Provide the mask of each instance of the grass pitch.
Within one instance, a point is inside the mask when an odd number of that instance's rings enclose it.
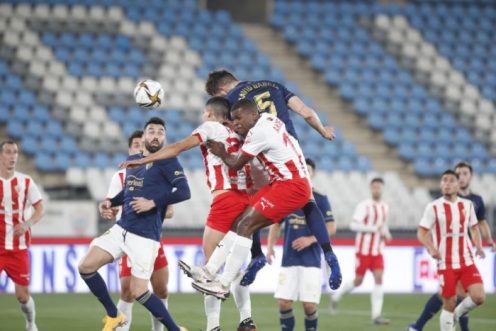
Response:
[[[384,302],[384,317],[392,319],[392,324],[388,326],[375,326],[370,323],[370,302],[369,295],[357,294],[352,294],[347,296],[340,302],[338,314],[333,316],[328,313],[328,295],[323,295],[319,311],[319,330],[335,330],[339,331],[364,330],[405,330],[406,325],[414,321],[429,296],[417,294],[405,295],[386,295]],[[101,330],[102,326],[101,320],[104,314],[104,310],[97,300],[91,294],[34,294],[37,310],[37,323],[40,331],[60,331],[65,330],[78,331]],[[205,329],[205,320],[203,306],[203,297],[199,294],[171,294],[169,301],[170,312],[178,323],[187,327],[191,331],[199,331]],[[252,296],[253,317],[260,331],[275,331],[280,330],[277,303],[271,295],[260,294]],[[17,331],[24,330],[24,321],[18,303],[13,295],[0,294],[0,331]],[[472,330],[496,330],[496,294],[488,295],[485,304],[470,314],[470,325]],[[222,319],[222,330],[229,331],[236,330],[239,321],[237,311],[231,298],[223,304]],[[131,330],[142,331],[151,329],[150,319],[147,311],[140,304],[135,303]],[[295,330],[304,330],[301,303],[296,303],[295,308],[296,325]],[[429,323],[424,330],[430,331],[439,330],[438,314]]]

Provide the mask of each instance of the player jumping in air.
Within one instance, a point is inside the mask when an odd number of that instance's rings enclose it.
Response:
[[[316,242],[316,238],[310,233],[306,224],[302,210],[297,210],[286,217],[279,223],[273,224],[270,228],[267,247],[267,260],[270,265],[274,256],[274,247],[280,232],[282,223],[284,226],[284,244],[282,260],[278,284],[274,296],[279,302],[281,331],[294,331],[295,319],[293,312],[293,302],[298,300],[302,302],[305,315],[304,327],[305,331],[317,331],[318,319],[318,313],[317,306],[320,301],[322,285],[321,252]],[[326,224],[330,233],[335,233],[334,219],[329,201],[326,196],[319,193],[313,189],[314,197],[319,208],[325,216]],[[311,177],[315,168],[315,164],[311,159],[306,159],[306,164]]]
[[[256,156],[269,172],[271,184],[266,186],[257,192],[251,200],[250,205],[238,219],[237,236],[230,249],[225,247],[230,252],[221,278],[210,282],[198,281],[193,283],[194,287],[201,292],[225,299],[229,294],[228,287],[236,277],[243,263],[250,251],[252,243],[251,237],[254,232],[266,226],[279,221],[292,212],[301,208],[307,204],[311,196],[311,190],[302,152],[297,141],[286,131],[284,123],[273,115],[264,113],[260,114],[255,103],[245,99],[237,102],[231,109],[231,115],[236,132],[246,137],[238,155],[232,155],[227,152],[224,145],[213,141],[209,142],[210,151],[221,158],[229,167],[238,171]],[[341,282],[341,274],[338,261],[332,250],[328,236],[321,245],[324,251],[325,258],[332,271],[329,282],[332,289],[338,288]],[[321,229],[312,228],[309,223],[309,228],[317,238],[322,235]],[[322,218],[324,233],[328,233]],[[323,217],[319,209],[318,214]]]
[[[153,271],[154,262],[159,251],[162,228],[162,222],[168,205],[180,202],[190,198],[190,190],[182,168],[176,158],[157,162],[151,165],[126,170],[124,189],[111,199],[107,199],[100,204],[99,208],[102,215],[110,220],[113,216],[113,206],[123,206],[122,218],[110,229],[91,243],[89,250],[79,265],[79,273],[92,292],[104,306],[107,314],[103,331],[110,331],[126,322],[126,316],[118,310],[108,292],[105,282],[97,271],[103,266],[121,257],[126,254],[131,264],[131,293],[133,298],[139,302],[164,324],[169,331],[182,331],[187,330],[176,325],[164,304],[159,298],[148,290],[148,284]],[[144,128],[145,149],[142,154],[130,156],[129,159],[136,159],[158,151],[162,146],[165,140],[165,124],[160,118],[152,118],[146,124]]]
[[[206,91],[209,95],[226,97],[232,107],[239,100],[247,99],[256,103],[259,113],[269,113],[277,117],[285,124],[287,132],[297,140],[297,135],[290,117],[290,109],[304,118],[306,122],[324,138],[332,141],[335,137],[333,128],[324,126],[315,111],[309,107],[297,96],[292,93],[284,86],[278,83],[266,80],[258,81],[240,81],[229,71],[220,69],[210,73],[206,83]],[[324,252],[328,251],[330,245],[324,219],[314,200],[312,198],[303,208],[308,226],[311,228]],[[259,232],[257,230],[253,237],[254,244],[252,248],[252,260],[241,282],[245,285],[251,284],[254,280],[258,271],[265,265],[266,260],[261,248]]]
[[[441,188],[442,196],[427,205],[419,225],[417,236],[419,240],[426,248],[431,256],[438,261],[438,272],[443,305],[440,317],[440,331],[452,331],[457,320],[466,313],[484,303],[485,295],[482,279],[474,261],[472,250],[472,242],[468,235],[469,229],[476,247],[476,255],[482,258],[486,256],[483,250],[477,225],[477,218],[473,203],[469,200],[458,197],[459,183],[458,174],[451,170],[446,170],[441,177]],[[468,295],[458,306],[456,302],[457,285],[459,281]]]
[[[34,301],[29,292],[30,276],[29,249],[31,238],[31,227],[39,221],[43,214],[43,206],[41,193],[31,177],[15,170],[18,158],[18,147],[14,141],[7,140],[0,143],[0,273],[5,271],[15,284],[15,294],[25,318],[27,331],[38,331],[35,319],[36,313]],[[29,218],[25,218],[25,212],[32,208],[35,210]]]
[[[384,296],[382,286],[382,282],[384,267],[384,260],[382,252],[386,240],[390,240],[391,238],[387,222],[388,221],[389,207],[382,199],[384,187],[384,180],[378,177],[373,179],[370,184],[372,199],[368,199],[362,202],[356,207],[351,225],[351,230],[357,232],[355,241],[356,255],[356,264],[355,277],[353,281],[346,283],[331,297],[331,311],[335,312],[337,304],[343,295],[351,291],[362,284],[365,273],[368,269],[373,273],[375,285],[371,295],[371,315],[373,323],[383,325],[388,324],[391,322],[381,316]]]
[[[215,275],[223,265],[228,252],[224,250],[216,250],[216,254],[213,254],[216,247],[226,245],[234,241],[236,233],[231,230],[236,219],[246,208],[249,204],[249,198],[246,191],[251,187],[250,166],[246,164],[239,172],[228,168],[221,159],[209,152],[205,141],[212,140],[221,142],[230,153],[238,153],[241,143],[241,138],[225,124],[228,122],[229,105],[223,97],[213,97],[207,101],[203,115],[204,122],[188,137],[173,144],[164,147],[157,152],[139,160],[124,162],[122,166],[134,166],[169,158],[175,157],[183,152],[198,146],[201,148],[208,185],[211,191],[213,199],[203,235],[203,248],[206,262],[205,269],[211,275]],[[251,316],[251,301],[248,287],[240,286],[239,281],[233,283],[231,288],[240,314],[240,328],[257,330]],[[207,317],[207,331],[218,330],[220,326],[220,318],[221,302],[213,296],[206,295],[204,299],[205,310]],[[195,269],[190,269],[186,264],[179,262],[181,266],[189,276],[195,278]]]

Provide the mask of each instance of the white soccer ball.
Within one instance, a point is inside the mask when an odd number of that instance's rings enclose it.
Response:
[[[160,83],[156,81],[150,80],[144,80],[139,82],[134,90],[134,96],[136,102],[140,107],[150,109],[159,107],[162,103],[164,99],[164,91]]]

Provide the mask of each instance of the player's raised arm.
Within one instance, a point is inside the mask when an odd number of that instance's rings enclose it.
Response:
[[[138,166],[150,163],[156,161],[176,157],[183,152],[193,148],[200,145],[201,141],[198,137],[193,135],[179,141],[173,144],[168,145],[163,147],[157,152],[149,155],[143,158],[136,160],[128,160],[121,163],[120,167],[123,168]]]
[[[309,125],[317,131],[320,135],[326,139],[331,140],[335,139],[334,129],[331,127],[323,125],[320,119],[315,111],[304,103],[298,96],[292,96],[288,101],[288,105],[290,109],[302,116]]]

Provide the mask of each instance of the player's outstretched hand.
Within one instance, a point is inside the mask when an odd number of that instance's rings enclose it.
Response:
[[[132,202],[131,200],[130,205],[137,214],[141,213],[146,212],[154,208],[155,207],[155,203],[153,200],[149,200],[145,198],[141,197],[134,197]]]
[[[328,140],[334,140],[336,137],[334,128],[329,126],[325,126],[324,129],[325,130],[321,133],[323,137],[324,138]]]
[[[141,160],[125,160],[127,161],[123,161],[119,166],[121,169],[130,168],[134,168],[139,166],[143,164],[142,163]]]
[[[208,140],[206,143],[207,147],[208,147],[210,152],[215,155],[221,157],[227,154],[225,147],[223,143],[211,140]]]

